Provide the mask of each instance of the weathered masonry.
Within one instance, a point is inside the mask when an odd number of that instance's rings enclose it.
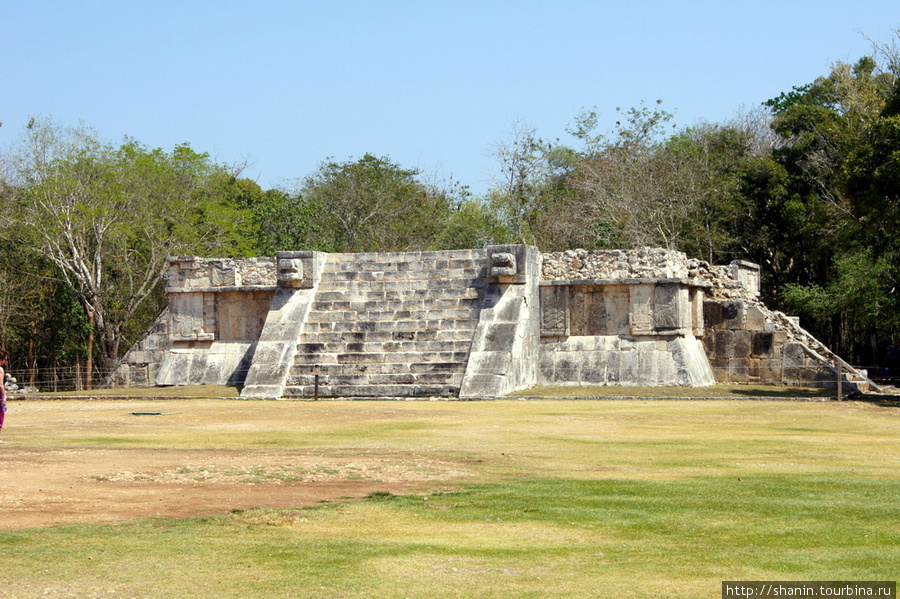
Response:
[[[850,385],[868,381],[801,329],[795,321],[759,303],[759,268],[744,261],[715,267],[669,250],[593,251],[578,250],[542,255],[535,247],[503,244],[478,250],[396,253],[357,253],[281,252],[274,258],[232,259],[170,258],[167,280],[169,307],[125,357],[112,382],[127,386],[207,384],[242,384],[242,398],[490,398],[537,385],[703,386],[719,381],[833,386],[839,365]]]

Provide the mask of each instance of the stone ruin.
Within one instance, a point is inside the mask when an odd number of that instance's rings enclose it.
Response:
[[[759,300],[759,266],[741,260],[719,267],[664,249],[594,251],[576,250],[542,255],[534,246],[500,245],[476,250],[376,253],[279,252],[275,258],[228,259],[170,258],[167,279],[168,307],[124,359],[110,382],[118,386],[221,384],[242,386],[241,398],[433,398],[466,399],[493,398],[537,385],[703,386],[718,382],[834,386],[841,371],[846,389],[872,384],[801,328],[796,320],[768,309]]]

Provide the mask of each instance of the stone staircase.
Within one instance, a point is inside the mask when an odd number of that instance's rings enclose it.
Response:
[[[457,397],[466,369],[487,286],[485,250],[446,252],[329,254],[297,344],[297,351],[287,378],[284,398],[370,398]]]

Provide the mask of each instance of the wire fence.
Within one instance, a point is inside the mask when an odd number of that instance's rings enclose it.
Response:
[[[81,366],[44,367],[24,368],[15,366],[7,369],[7,379],[6,383],[8,391],[15,393],[16,390],[35,389],[41,392],[78,391],[87,389],[90,382],[90,388],[97,388],[103,385],[112,371],[94,367],[89,381],[85,367]]]

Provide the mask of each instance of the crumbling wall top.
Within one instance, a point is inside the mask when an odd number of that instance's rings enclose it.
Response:
[[[276,263],[274,258],[262,257],[239,259],[216,259],[193,257],[167,257],[169,267],[165,276],[167,293],[192,292],[215,290],[269,287],[274,287],[276,283]]]

